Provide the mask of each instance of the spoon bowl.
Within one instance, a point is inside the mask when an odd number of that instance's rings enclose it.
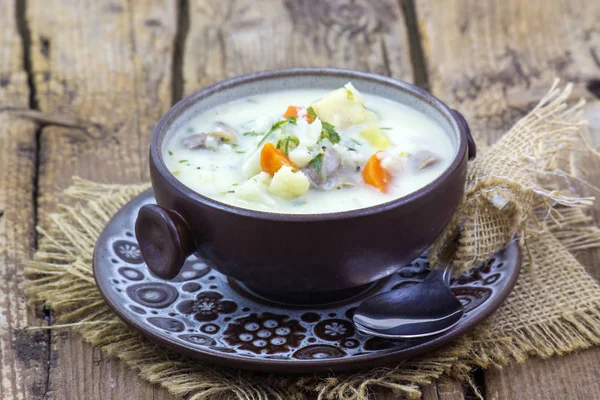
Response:
[[[383,293],[370,298],[361,303],[354,314],[353,320],[357,329],[365,333],[386,338],[412,338],[429,336],[441,333],[453,327],[462,317],[464,313],[463,306],[450,289],[449,284],[450,273],[448,268],[441,270],[432,270],[428,276],[420,283]]]

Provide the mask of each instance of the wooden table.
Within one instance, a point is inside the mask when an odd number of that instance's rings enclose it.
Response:
[[[465,113],[474,129],[492,141],[500,135],[544,93],[555,76],[576,82],[576,92],[590,100],[587,111],[597,138],[600,134],[600,2],[585,0],[415,0],[336,0],[326,1],[260,0],[146,1],[106,0],[0,0],[0,285],[0,398],[106,399],[173,398],[164,389],[147,384],[120,363],[107,358],[77,337],[64,331],[27,331],[24,327],[44,323],[25,304],[22,270],[37,243],[36,225],[46,226],[46,217],[61,199],[58,193],[69,185],[73,174],[101,182],[126,183],[148,181],[147,152],[151,130],[163,113],[183,95],[223,78],[259,70],[298,66],[332,66],[374,72],[418,83]],[[600,348],[542,361],[533,358],[524,364],[478,373],[475,380],[487,399],[600,399]],[[450,399],[473,398],[472,393],[456,381],[442,379],[425,388],[425,399]],[[600,186],[600,163],[586,160],[587,180]],[[600,278],[600,252],[581,256]],[[379,391],[379,398],[393,399],[393,395]]]

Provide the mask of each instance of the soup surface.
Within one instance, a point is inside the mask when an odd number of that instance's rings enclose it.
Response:
[[[456,151],[449,137],[437,123],[413,108],[375,95],[362,94],[350,84],[331,92],[315,89],[280,91],[244,98],[218,106],[197,116],[166,138],[163,150],[163,157],[168,168],[175,177],[194,191],[221,202],[245,208],[278,213],[308,214],[337,212],[363,208],[387,202],[416,191],[436,178],[448,167]]]

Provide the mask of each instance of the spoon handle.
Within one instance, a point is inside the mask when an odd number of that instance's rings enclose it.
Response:
[[[446,265],[446,267],[439,269],[441,268],[432,269],[429,274],[426,278],[426,280],[429,280],[440,279],[448,286],[450,285],[451,275],[451,269],[450,265]]]

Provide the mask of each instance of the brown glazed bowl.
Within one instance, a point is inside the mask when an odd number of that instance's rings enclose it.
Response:
[[[310,300],[347,295],[393,273],[416,258],[431,245],[448,223],[463,194],[467,168],[467,159],[475,156],[475,146],[463,117],[426,91],[407,83],[378,75],[347,70],[303,68],[262,72],[223,81],[196,92],[180,101],[165,114],[154,130],[150,150],[150,172],[157,205],[146,205],[140,210],[136,224],[136,233],[145,262],[156,275],[165,279],[175,278],[188,255],[195,253],[210,266],[251,289],[275,299]],[[161,152],[165,137],[192,117],[210,108],[234,99],[273,91],[306,88],[320,88],[332,90],[350,81],[362,92],[374,94],[408,105],[424,113],[443,127],[455,148],[455,156],[449,167],[435,180],[417,191],[383,204],[361,209],[332,213],[298,215],[262,212],[228,205],[194,192],[174,177],[166,167]]]

